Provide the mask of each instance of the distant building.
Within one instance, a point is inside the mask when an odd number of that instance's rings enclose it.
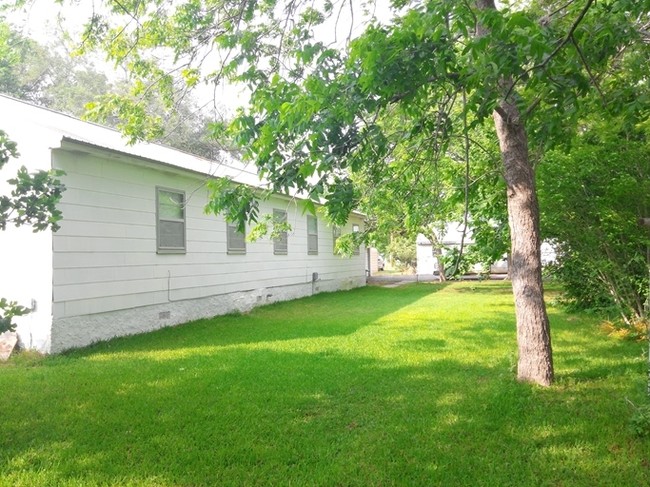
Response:
[[[427,275],[428,274],[439,274],[438,261],[434,253],[437,249],[429,239],[422,234],[418,234],[416,239],[417,265],[417,274]],[[468,229],[463,240],[463,225],[460,223],[450,223],[446,225],[444,233],[440,238],[439,246],[442,247],[441,252],[443,256],[453,248],[460,248],[462,240],[464,247],[473,244],[471,230]]]
[[[435,248],[430,240],[422,234],[418,234],[416,241],[417,251],[417,274],[425,275],[430,274],[438,274],[438,260],[434,254]],[[444,235],[442,237],[440,243],[442,247],[441,253],[444,255],[451,249],[460,247],[462,239],[464,247],[468,247],[474,244],[471,229],[468,228],[464,240],[462,236],[463,230],[463,225],[459,223],[451,223],[446,226]],[[547,265],[555,262],[556,256],[554,248],[549,242],[542,242],[541,249],[542,264]],[[493,263],[490,268],[490,274],[508,274],[508,262],[505,255],[503,258]],[[481,265],[476,265],[472,268],[472,272],[481,273],[485,271]]]

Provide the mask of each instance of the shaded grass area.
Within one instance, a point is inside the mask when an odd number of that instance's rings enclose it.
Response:
[[[17,357],[0,368],[0,485],[100,485],[167,486],[250,485],[536,485],[650,485],[650,441],[634,438],[626,428],[631,412],[626,398],[638,403],[644,400],[646,364],[641,344],[611,340],[601,335],[594,320],[550,308],[558,383],[546,390],[514,381],[516,347],[512,298],[507,283],[416,284],[390,289],[372,287],[271,305],[241,316],[227,316],[104,343],[58,357]]]

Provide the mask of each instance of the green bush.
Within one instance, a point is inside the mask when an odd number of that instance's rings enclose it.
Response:
[[[386,250],[392,260],[395,264],[398,270],[403,271],[411,271],[415,269],[417,264],[417,255],[415,239],[401,236],[394,236],[388,245]]]
[[[538,179],[543,237],[556,243],[557,261],[552,273],[564,286],[564,302],[578,309],[614,313],[627,325],[646,317],[645,303],[648,296],[648,269],[647,254],[650,243],[650,231],[638,224],[639,218],[645,217],[650,209],[650,141],[643,131],[623,130],[614,120],[585,124],[585,130],[573,140],[570,149],[559,149],[547,152],[539,166]]]

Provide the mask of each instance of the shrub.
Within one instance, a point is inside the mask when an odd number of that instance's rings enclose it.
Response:
[[[629,340],[640,341],[648,339],[648,326],[649,324],[647,319],[637,319],[628,323],[617,321],[606,320],[601,325],[601,330],[609,336],[616,338]]]

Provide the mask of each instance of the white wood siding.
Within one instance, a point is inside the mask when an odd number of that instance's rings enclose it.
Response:
[[[262,213],[272,213],[273,208],[286,210],[292,229],[288,236],[288,255],[273,255],[273,242],[267,238],[247,244],[246,255],[228,255],[226,241],[226,224],[220,216],[206,215],[203,210],[208,196],[201,177],[137,159],[59,149],[53,152],[53,165],[67,173],[63,179],[67,187],[61,206],[64,216],[60,231],[53,236],[53,283],[54,319],[112,311],[262,288],[310,283],[316,271],[322,281],[362,278],[365,272],[363,248],[360,256],[348,258],[333,255],[332,231],[318,218],[319,255],[307,255],[307,218],[292,199],[277,197],[262,203]],[[185,191],[187,202],[187,254],[156,254],[156,190],[158,186]],[[343,232],[350,231],[353,223],[361,224],[360,218],[353,218]]]

